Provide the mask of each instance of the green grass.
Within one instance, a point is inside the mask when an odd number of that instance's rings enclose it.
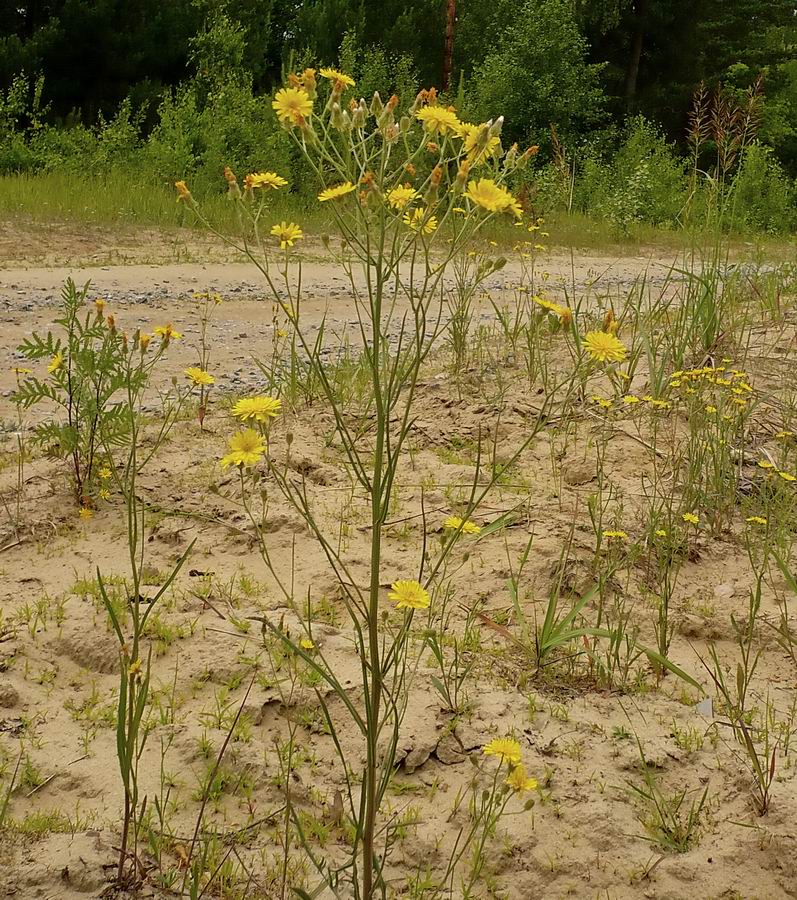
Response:
[[[183,203],[177,203],[174,187],[167,182],[144,178],[139,173],[118,171],[110,174],[89,178],[79,174],[57,172],[35,175],[0,176],[0,217],[20,216],[36,220],[88,222],[97,225],[124,225],[168,228],[193,227],[197,221]],[[196,196],[210,220],[222,228],[235,229],[234,207],[222,192],[206,196]],[[302,222],[307,221],[308,211],[295,195],[274,194],[271,204],[273,216],[280,219],[302,217]]]
[[[89,223],[95,226],[150,227],[168,230],[199,226],[185,204],[176,202],[176,193],[170,182],[146,177],[140,172],[119,170],[112,173],[89,177],[79,173],[57,172],[34,175],[0,176],[0,219],[23,218],[34,222]],[[649,249],[680,251],[704,242],[709,235],[704,232],[662,229],[643,223],[634,223],[627,233],[620,233],[609,223],[577,213],[556,212],[549,215],[542,230],[551,233],[549,238],[531,235],[507,217],[489,224],[482,233],[486,250],[491,240],[505,249],[526,238],[553,248],[564,248],[618,255],[633,255]],[[332,227],[327,215],[312,199],[288,193],[275,193],[270,199],[270,219],[299,221],[308,234],[319,234]],[[735,255],[765,254],[771,258],[787,258],[792,250],[786,239],[757,234],[725,237]],[[220,189],[218,193],[195,194],[208,218],[223,231],[236,231],[234,206]]]

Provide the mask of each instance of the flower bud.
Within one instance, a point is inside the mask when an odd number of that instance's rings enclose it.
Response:
[[[399,126],[401,133],[406,134],[410,131],[412,124],[410,117],[405,115],[400,118]]]
[[[302,84],[303,88],[311,100],[315,99],[317,93],[316,88],[315,69],[311,68],[306,68],[302,75]]]
[[[468,160],[463,160],[460,164],[454,184],[454,192],[461,193],[465,188],[471,164]]]
[[[375,118],[379,117],[384,109],[384,105],[378,92],[375,92],[372,99],[370,107],[370,112]]]
[[[502,131],[504,120],[504,116],[500,116],[491,124],[489,131],[489,137],[500,137]]]

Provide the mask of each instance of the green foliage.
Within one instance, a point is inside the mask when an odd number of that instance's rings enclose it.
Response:
[[[736,230],[772,233],[788,232],[795,224],[795,185],[787,176],[775,158],[770,148],[754,143],[748,147],[744,154],[732,189],[731,214],[731,224]]]
[[[62,313],[55,321],[64,334],[56,337],[49,331],[45,338],[35,333],[17,348],[26,359],[35,362],[49,359],[48,376],[44,380],[32,374],[22,382],[14,400],[27,409],[44,401],[59,410],[60,415],[35,426],[32,439],[55,456],[70,460],[76,498],[83,505],[90,505],[97,481],[97,472],[103,444],[114,446],[126,439],[129,423],[124,404],[116,393],[129,387],[126,340],[97,307],[87,307],[88,283],[79,290],[70,278],[62,290]]]
[[[466,86],[468,112],[476,119],[485,120],[503,114],[506,120],[506,135],[509,140],[532,139],[538,144],[553,121],[564,135],[573,134],[600,121],[606,99],[599,82],[600,66],[587,64],[587,44],[579,32],[569,4],[563,0],[527,0],[515,20],[478,66]]]

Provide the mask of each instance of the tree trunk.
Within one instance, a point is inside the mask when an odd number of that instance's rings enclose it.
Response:
[[[648,0],[634,0],[633,8],[634,12],[633,28],[624,88],[624,94],[627,108],[630,109],[636,95],[639,71],[645,33],[646,19]]]
[[[456,0],[447,0],[447,15],[444,50],[442,81],[442,92],[446,92],[449,90],[453,61],[454,36],[456,16]]]

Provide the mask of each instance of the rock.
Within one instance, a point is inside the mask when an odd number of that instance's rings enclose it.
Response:
[[[73,624],[69,630],[65,629],[61,637],[54,642],[56,651],[64,655],[77,665],[83,668],[103,674],[110,674],[118,671],[119,661],[119,644],[114,636],[100,627],[96,628],[89,632],[81,625]]]
[[[15,707],[19,701],[19,693],[12,685],[7,683],[5,684],[0,684],[0,708],[4,708],[7,709]]]
[[[576,459],[564,461],[562,466],[564,483],[570,486],[578,486],[586,484],[594,480],[596,476],[595,463],[593,460]]]

